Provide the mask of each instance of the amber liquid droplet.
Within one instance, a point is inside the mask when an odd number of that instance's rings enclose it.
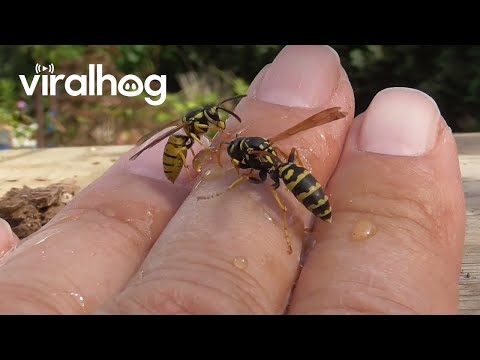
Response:
[[[203,168],[206,164],[212,160],[214,154],[213,150],[209,149],[204,149],[197,153],[192,162],[192,165],[196,172],[201,172]]]
[[[375,235],[377,231],[376,227],[374,224],[367,220],[362,220],[358,222],[357,222],[353,229],[352,234],[352,239],[358,241],[365,240]]]
[[[246,269],[248,265],[248,260],[244,257],[235,257],[233,261],[233,265],[238,268],[242,270]]]
[[[217,178],[225,173],[225,171],[223,168],[216,167],[206,170],[203,176],[203,179],[206,180],[213,180]]]

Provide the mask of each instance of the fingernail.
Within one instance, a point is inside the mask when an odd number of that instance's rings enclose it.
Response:
[[[318,107],[328,102],[337,86],[340,73],[340,62],[338,54],[329,46],[287,46],[279,53],[266,72],[256,92],[256,98],[263,101],[276,104],[293,107]]]
[[[8,248],[12,245],[13,241],[13,233],[10,224],[6,221],[4,219],[0,218],[0,252],[2,249],[4,250]]]
[[[390,88],[380,92],[375,96],[366,112],[359,138],[359,148],[364,151],[381,154],[407,156],[417,156],[427,153],[433,146],[437,136],[437,130],[439,125],[440,111],[435,101],[428,95],[418,90],[407,88]]]

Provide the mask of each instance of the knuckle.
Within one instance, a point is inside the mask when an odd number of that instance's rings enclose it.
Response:
[[[228,270],[227,266],[213,265],[210,258],[208,263],[188,262],[188,266],[183,263],[181,267],[157,268],[151,270],[148,274],[144,274],[142,279],[129,288],[119,302],[120,309],[126,308],[143,313],[156,314],[261,314],[270,313],[267,296],[258,283],[253,277],[242,275],[238,272]],[[168,280],[163,276],[168,272]]]
[[[391,228],[392,235],[398,236],[408,239],[422,247],[429,247],[430,239],[435,238],[438,245],[442,240],[446,246],[443,234],[444,223],[440,220],[433,202],[420,197],[417,197],[413,194],[393,195],[390,193],[376,191],[368,194],[360,194],[356,197],[352,197],[348,205],[344,206],[339,206],[336,210],[337,214],[348,214],[355,217],[368,215],[377,220],[381,227],[386,229]]]
[[[106,211],[102,211],[102,209],[93,209],[82,209],[81,219],[87,235],[86,241],[95,243],[92,248],[103,251],[109,254],[115,254],[130,259],[134,255],[145,251],[145,247],[148,242],[143,233],[139,231],[134,223],[115,216]],[[108,234],[108,236],[100,236],[97,234]]]
[[[186,287],[184,282],[178,282],[174,281],[170,285],[149,283],[136,287],[135,291],[128,292],[119,299],[115,307],[116,311],[122,313],[156,314],[161,315],[179,315],[210,314],[218,312],[217,306],[218,302],[218,296],[212,297],[212,294],[204,290],[193,287],[189,283]]]
[[[361,314],[365,315],[390,314],[418,314],[416,307],[408,305],[414,300],[399,297],[394,295],[388,286],[375,286],[370,282],[359,280],[340,281],[336,284],[336,288],[331,290],[338,295],[334,297],[325,297],[326,288],[319,289],[310,292],[300,299],[295,306],[296,312],[303,313],[301,312],[320,314]],[[356,291],[347,291],[353,287]],[[301,310],[306,308],[306,312]]]
[[[75,305],[71,303],[67,292],[65,297],[57,297],[57,292],[51,292],[44,288],[37,286],[32,286],[28,283],[12,282],[4,282],[0,284],[0,291],[3,295],[0,301],[0,312],[6,314],[53,314],[78,313]]]

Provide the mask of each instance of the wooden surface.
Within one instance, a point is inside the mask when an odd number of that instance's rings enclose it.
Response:
[[[120,156],[128,150],[131,146],[108,146],[104,147],[84,147],[58,148],[39,150],[26,150],[0,151],[0,197],[13,186],[17,187],[25,185],[32,187],[40,187],[66,179],[75,179],[80,186],[84,187],[102,174]],[[456,134],[467,207],[467,222],[465,246],[462,273],[459,279],[460,289],[460,314],[480,314],[480,133],[475,134]]]

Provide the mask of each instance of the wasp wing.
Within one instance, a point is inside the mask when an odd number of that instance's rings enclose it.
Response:
[[[173,126],[177,127],[181,124],[183,125],[181,119],[174,119],[176,120],[166,122],[162,125],[158,126],[153,130],[144,135],[139,139],[137,140],[136,145],[137,146],[141,145],[156,134],[168,127]]]
[[[340,107],[334,107],[322,111],[311,116],[296,125],[269,139],[269,142],[272,143],[282,140],[302,131],[312,128],[316,126],[325,124],[342,118],[348,115],[340,110]]]
[[[180,124],[171,129],[144,147],[132,156],[131,155],[130,160],[134,160],[135,159],[142,153],[146,150],[153,147],[166,138],[171,135],[175,133],[185,127],[185,124]],[[156,134],[164,128],[163,126],[162,129],[157,129],[151,132],[139,139],[138,143],[137,141],[137,146],[145,142]]]
[[[270,157],[271,159],[276,161],[280,163],[284,162],[277,156],[268,151],[253,150],[255,151],[249,151],[249,155],[257,155],[260,161],[262,161],[266,162],[264,158],[266,157]]]

